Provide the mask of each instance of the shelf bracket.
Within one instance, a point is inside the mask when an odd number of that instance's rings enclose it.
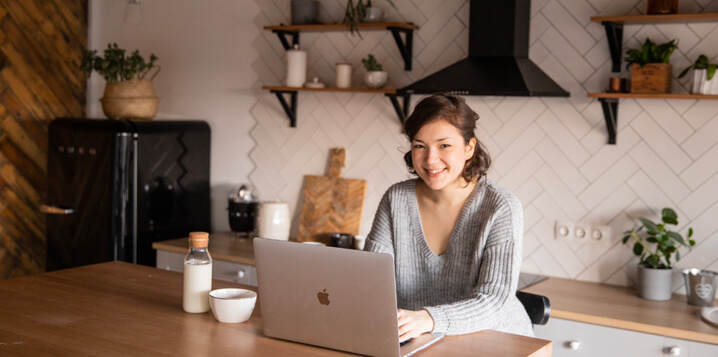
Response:
[[[298,91],[289,91],[271,90],[271,92],[275,94],[279,100],[285,112],[289,118],[291,127],[296,127],[297,121],[297,101]],[[290,94],[291,98],[291,105],[288,104],[283,94]]]
[[[614,145],[616,144],[617,126],[617,119],[618,103],[619,99],[615,98],[598,98],[602,106],[604,116],[609,137],[608,143]]]
[[[409,109],[410,103],[410,94],[402,93],[386,93],[385,95],[390,99],[399,119],[402,126],[403,126],[408,116]],[[403,106],[399,104],[398,97],[402,97],[403,101]]]
[[[289,50],[293,48],[293,45],[299,45],[299,32],[297,31],[279,30],[272,30],[273,33],[277,34],[281,42],[285,49],[285,50]],[[292,45],[289,44],[286,37],[287,35],[291,35],[292,37]]]
[[[391,31],[402,57],[403,57],[405,64],[405,71],[412,71],[412,59],[413,37],[413,29],[409,29],[390,26],[386,28]],[[406,38],[404,42],[401,37],[400,34],[402,31],[404,33]]]
[[[623,29],[623,23],[605,21],[601,23],[605,28],[606,33],[612,62],[612,72],[621,72],[622,41]]]

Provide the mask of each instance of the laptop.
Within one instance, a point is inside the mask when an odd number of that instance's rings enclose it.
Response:
[[[263,327],[263,332],[266,336],[371,356],[408,356],[431,345],[442,338],[442,334],[426,333],[401,346],[399,342],[393,259],[390,255],[347,249],[260,238],[254,238],[254,247],[258,284],[258,295]]]

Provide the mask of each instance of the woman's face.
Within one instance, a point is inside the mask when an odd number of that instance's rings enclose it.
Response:
[[[430,188],[434,190],[441,190],[449,185],[465,183],[461,175],[467,160],[473,156],[476,143],[476,139],[472,138],[469,143],[465,144],[463,137],[458,129],[445,120],[438,120],[424,125],[417,133],[413,139],[411,152],[414,169],[418,175],[426,184]]]

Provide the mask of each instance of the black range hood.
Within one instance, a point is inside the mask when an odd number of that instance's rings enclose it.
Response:
[[[470,0],[469,48],[469,57],[397,91],[402,94],[429,94],[439,92],[449,92],[461,95],[503,96],[531,96],[568,97],[569,93],[564,90],[547,75],[528,59],[530,8],[530,0]]]

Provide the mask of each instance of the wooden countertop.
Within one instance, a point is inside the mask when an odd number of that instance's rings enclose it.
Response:
[[[214,233],[210,234],[208,249],[211,257],[215,259],[255,266],[255,264],[252,238],[234,237],[231,232],[222,232],[220,233]],[[151,245],[153,249],[186,254],[189,248],[188,238],[179,238],[170,240],[155,242]]]
[[[123,262],[111,262],[0,281],[0,352],[11,355],[159,355],[208,356],[240,355],[247,356],[327,356],[350,355],[342,352],[266,337],[261,333],[261,317],[257,307],[248,322],[237,324],[218,323],[210,313],[190,314],[182,311],[182,274]],[[449,336],[417,355],[424,356],[480,355],[485,356],[551,356],[552,342],[488,330],[463,336]],[[214,279],[212,288],[235,287],[253,288]]]
[[[653,301],[640,298],[637,294],[635,288],[615,286],[550,277],[546,280],[522,290],[531,293],[547,296],[551,304],[551,317],[667,336],[677,338],[713,344],[718,344],[718,328],[713,327],[702,321],[700,315],[701,307],[687,304],[685,295],[674,294],[669,301]]]

